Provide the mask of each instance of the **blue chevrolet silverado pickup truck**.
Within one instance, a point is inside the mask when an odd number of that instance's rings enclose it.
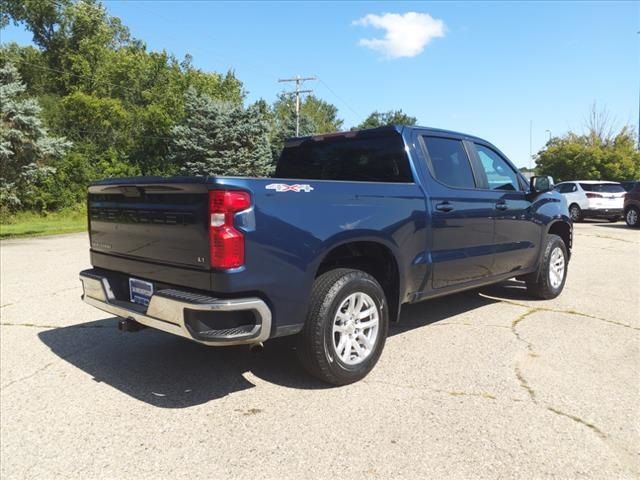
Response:
[[[295,334],[299,358],[309,373],[338,386],[363,378],[376,365],[384,346],[389,322],[399,320],[401,306],[517,277],[525,282],[530,295],[545,299],[556,297],[564,287],[572,243],[572,225],[564,199],[554,189],[551,177],[534,177],[528,182],[496,147],[482,139],[465,134],[429,128],[396,126],[294,139],[285,144],[273,178],[217,177],[144,177],[102,180],[89,187],[88,208],[92,268],[80,273],[86,303],[122,318],[120,326],[124,331],[152,327],[210,346],[259,344],[271,338]]]

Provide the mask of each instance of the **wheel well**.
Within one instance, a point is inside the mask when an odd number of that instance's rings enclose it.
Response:
[[[330,270],[337,268],[350,268],[364,271],[374,277],[384,290],[389,308],[389,319],[393,321],[397,320],[399,311],[399,274],[397,262],[392,252],[388,247],[376,242],[362,241],[364,242],[353,242],[341,245],[331,250],[319,266],[316,277]]]
[[[553,223],[549,229],[549,234],[554,234],[560,236],[565,244],[568,253],[572,252],[571,251],[572,243],[571,228],[569,224],[562,221],[558,221]]]

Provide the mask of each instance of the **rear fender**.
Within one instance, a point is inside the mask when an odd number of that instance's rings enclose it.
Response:
[[[397,245],[389,239],[383,236],[378,231],[361,230],[359,231],[353,231],[341,232],[331,237],[325,241],[319,254],[312,268],[315,279],[321,266],[332,252],[342,246],[357,242],[366,242],[375,243],[389,250],[395,261],[398,271],[398,299],[388,299],[389,302],[395,300],[398,314],[405,295],[407,267],[403,261],[401,253]],[[396,321],[396,318],[391,319]]]

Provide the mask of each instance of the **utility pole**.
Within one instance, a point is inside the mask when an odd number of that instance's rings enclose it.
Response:
[[[279,79],[278,81],[279,83],[286,82],[295,82],[295,91],[288,94],[295,95],[296,99],[296,137],[299,136],[300,102],[300,98],[301,94],[308,93],[312,93],[314,90],[300,90],[303,82],[318,79],[315,77],[300,77],[298,74],[295,78]]]
[[[532,144],[532,136],[533,124],[532,120],[530,120],[529,143],[529,162],[530,168],[532,171],[533,167],[533,163]]]

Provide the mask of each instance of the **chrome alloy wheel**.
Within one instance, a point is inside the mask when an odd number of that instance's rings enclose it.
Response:
[[[551,253],[549,268],[549,280],[552,288],[556,289],[560,287],[564,278],[565,270],[565,259],[564,254],[561,248],[557,247]]]
[[[626,221],[629,225],[633,226],[637,225],[638,221],[638,212],[634,208],[630,208],[627,213],[626,216]]]
[[[362,292],[358,292],[350,295],[340,304],[333,321],[332,333],[334,352],[340,358],[342,362],[348,365],[356,365],[367,359],[374,350],[378,338],[379,324],[379,314],[377,306],[370,296]]]
[[[573,205],[570,210],[570,216],[572,220],[572,221],[577,222],[580,218],[580,209],[577,205]]]

